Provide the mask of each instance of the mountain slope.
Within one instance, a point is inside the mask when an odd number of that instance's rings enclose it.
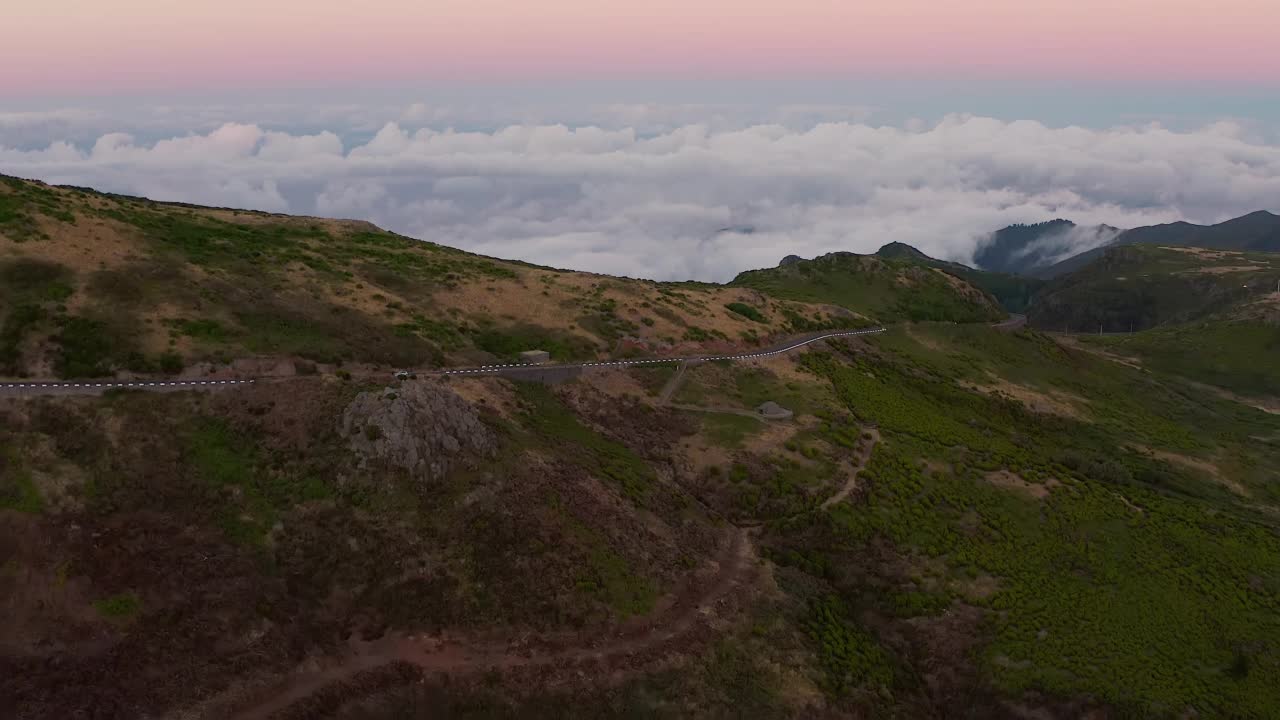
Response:
[[[1031,325],[1049,330],[1127,332],[1209,318],[1273,320],[1280,314],[1280,301],[1275,293],[1280,287],[1280,254],[1215,250],[1194,247],[1135,245],[1125,245],[1108,248],[1101,256],[1080,269],[1052,281],[1040,291],[1027,314]]]
[[[865,314],[881,322],[901,320],[942,320],[960,322],[982,322],[1000,319],[1004,315],[992,297],[956,276],[918,260],[914,255],[904,256],[892,249],[896,256],[888,257],[841,252],[827,254],[811,260],[793,261],[775,268],[742,272],[730,283],[731,287],[751,288],[775,297],[814,303],[827,303]]]
[[[557,359],[595,359],[619,353],[655,353],[757,347],[775,338],[820,327],[857,324],[847,311],[769,298],[748,290],[694,283],[660,283],[564,271],[484,257],[382,231],[370,224],[161,203],[0,177],[0,358],[0,376],[100,377],[120,373],[173,373],[191,364],[257,356],[290,357],[312,362],[416,366],[483,363],[513,358],[519,350],[546,349]]]
[[[1108,246],[1136,244],[1197,247],[1220,250],[1280,252],[1280,217],[1267,211],[1258,211],[1250,214],[1214,225],[1205,226],[1182,222],[1136,228],[1120,233]],[[1067,258],[1055,264],[1031,271],[1035,276],[1047,279],[1061,276],[1079,269],[1101,256],[1108,248],[1100,247]]]
[[[1005,311],[1012,313],[1020,313],[1026,309],[1043,282],[1037,279],[1013,274],[976,269],[962,264],[934,259],[913,247],[902,243],[894,242],[884,246],[875,254],[880,257],[895,258],[940,269],[965,281],[992,296]]]
[[[1022,275],[1038,275],[1039,271],[1080,252],[1080,248],[1091,248],[1110,244],[1121,231],[1116,228],[1104,225],[1084,227],[1062,218],[1040,223],[1011,225],[996,231],[989,240],[979,245],[974,256],[974,263],[981,269],[993,272]]]

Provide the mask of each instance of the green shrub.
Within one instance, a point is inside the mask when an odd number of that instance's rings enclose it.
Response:
[[[568,451],[573,461],[591,471],[618,484],[623,492],[642,505],[653,491],[657,480],[652,467],[626,446],[603,436],[581,423],[545,385],[521,382],[516,385],[518,394],[528,409],[526,417],[530,428],[558,447]]]
[[[765,316],[756,308],[741,302],[733,302],[725,305],[725,308],[734,313],[748,319],[759,323],[763,323],[767,322]]]
[[[45,318],[45,312],[38,305],[24,304],[13,308],[0,326],[0,372],[7,374],[17,374],[23,369],[20,367],[21,345],[27,334],[37,326]]]
[[[94,605],[100,614],[111,619],[125,619],[135,616],[141,609],[141,601],[135,593],[126,592],[95,601]]]
[[[181,355],[171,351],[168,351],[159,355],[158,364],[160,371],[166,374],[173,375],[180,373],[184,368],[185,364]]]
[[[847,608],[839,596],[827,595],[810,600],[808,614],[804,622],[805,629],[816,645],[820,661],[825,673],[825,688],[834,695],[842,695],[860,686],[885,691],[893,685],[894,669],[889,657],[871,635],[856,626],[849,617]]]
[[[74,273],[68,268],[57,263],[25,258],[12,261],[0,266],[0,292],[17,302],[28,302],[39,303],[64,301],[74,293],[73,285]]]
[[[0,508],[35,514],[44,510],[44,500],[35,484],[31,474],[27,469],[18,467],[16,460],[5,453],[4,449],[0,447]]]
[[[191,338],[212,342],[221,342],[227,339],[229,333],[221,324],[214,320],[208,319],[177,321],[177,327],[180,333]]]
[[[55,368],[59,376],[65,378],[84,378],[99,377],[110,374],[113,353],[120,350],[115,338],[111,336],[104,322],[82,317],[71,317],[66,319],[56,338],[60,349],[55,362]]]
[[[594,345],[586,338],[533,325],[519,325],[510,327],[485,329],[474,335],[474,341],[477,347],[496,356],[511,359],[523,351],[539,349],[548,351],[553,359],[563,361],[585,358],[594,354]]]

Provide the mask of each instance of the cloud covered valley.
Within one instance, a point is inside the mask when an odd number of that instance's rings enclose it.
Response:
[[[136,131],[98,133],[95,137],[41,138],[0,123],[0,169],[3,173],[167,200],[301,214],[366,219],[400,233],[477,252],[569,268],[660,279],[727,280],[741,270],[772,265],[789,253],[807,257],[838,250],[869,252],[890,241],[906,242],[936,256],[968,263],[986,234],[1004,225],[1063,217],[1082,225],[1135,226],[1180,220],[1215,222],[1259,209],[1280,210],[1280,148],[1227,121],[1184,132],[1148,125],[1096,129],[956,115],[928,124],[875,125],[853,119],[797,126],[780,123],[580,126],[534,123],[471,131],[421,127],[403,114],[356,139],[339,129],[271,129],[270,123],[228,122],[197,132],[145,139]]]

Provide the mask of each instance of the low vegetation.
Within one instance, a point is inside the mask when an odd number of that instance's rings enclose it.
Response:
[[[1005,315],[988,293],[898,247],[887,257],[836,255],[743,275],[730,287],[610,279],[483,258],[350,223],[183,206],[7,180],[0,188],[0,359],[5,374],[177,373],[194,360],[231,361],[262,354],[292,370],[289,378],[209,392],[127,392],[0,401],[0,584],[0,697],[22,717],[185,715],[235,689],[321,665],[340,678],[285,714],[375,719],[443,712],[482,716],[547,716],[734,717],[998,717],[1016,708],[1047,717],[1271,717],[1280,700],[1280,420],[1254,406],[1275,393],[1275,327],[1259,315],[1090,339],[988,326]],[[537,348],[565,360],[714,346],[759,347],[787,334],[894,320],[886,333],[834,340],[763,360],[596,370],[553,386],[477,376],[390,378],[361,365],[494,362]],[[770,400],[795,414],[766,422],[750,413]],[[683,382],[667,404],[658,397],[678,371]],[[102,235],[90,254],[81,249],[88,227]],[[426,663],[383,663],[385,650]]]
[[[1208,319],[1219,321],[1267,314],[1266,298],[1280,286],[1280,254],[1206,250],[1198,248],[1128,245],[1112,248],[1081,269],[1050,282],[1039,293],[1027,316],[1032,325],[1054,331],[1123,333]]]
[[[701,283],[666,283],[601,277],[493,259],[381,231],[368,224],[183,205],[4,178],[0,188],[0,275],[0,372],[10,376],[28,376],[52,367],[64,377],[102,377],[122,372],[167,373],[195,362],[220,362],[252,355],[292,356],[323,364],[362,362],[396,367],[483,363],[509,359],[522,350],[544,349],[563,361],[651,353],[676,344],[736,343],[755,348],[784,333],[848,325],[815,306],[773,299],[761,305],[746,291]]]
[[[738,302],[725,304],[725,307],[731,312],[756,322],[761,323],[765,322],[765,316],[757,309],[744,303]]]
[[[922,321],[930,320],[964,322],[995,321],[1004,314],[990,296],[959,278],[909,260],[842,253],[834,253],[813,260],[801,261],[776,268],[748,271],[739,275],[731,284],[752,288],[776,297],[801,301],[833,304],[884,322],[903,320]]]
[[[1221,387],[1248,396],[1280,397],[1280,327],[1255,321],[1197,323],[1128,335],[1099,337],[1085,336],[1080,340],[1120,355],[1136,357],[1146,368]]]

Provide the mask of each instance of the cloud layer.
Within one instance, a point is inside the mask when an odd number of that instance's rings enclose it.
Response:
[[[416,107],[357,142],[327,130],[280,132],[245,123],[227,123],[209,131],[147,142],[123,133],[106,133],[88,142],[57,141],[38,147],[9,140],[0,123],[0,172],[171,200],[295,213],[367,219],[394,231],[486,254],[593,271],[666,279],[726,280],[743,269],[774,265],[784,254],[810,256],[836,250],[871,251],[889,241],[907,242],[935,256],[967,262],[986,233],[1010,223],[1066,217],[1082,225],[1107,224],[1124,227],[1179,220],[1214,222],[1258,209],[1280,210],[1280,147],[1252,136],[1240,125],[1224,122],[1180,133],[1156,125],[1091,129],[956,115],[930,125],[878,126],[853,121],[815,124],[802,130],[782,123],[732,127],[688,123],[650,132],[631,126],[514,125],[493,131],[467,132],[412,127],[432,119],[426,107]]]

